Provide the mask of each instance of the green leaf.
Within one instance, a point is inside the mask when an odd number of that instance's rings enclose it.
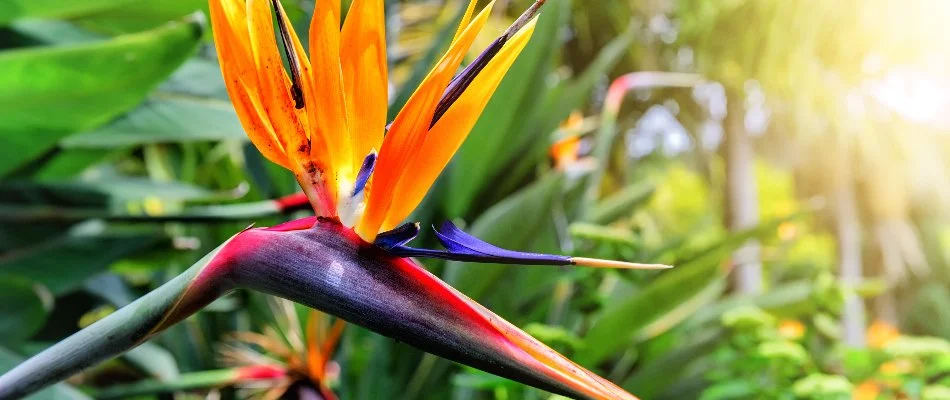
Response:
[[[157,182],[145,179],[108,176],[98,181],[59,183],[39,183],[17,182],[0,185],[0,223],[22,224],[53,224],[68,225],[90,219],[99,219],[110,221],[145,223],[186,222],[247,221],[280,214],[291,210],[282,208],[276,199],[241,203],[212,204],[221,200],[231,200],[241,192],[229,191],[215,193],[202,188],[179,182]],[[212,203],[207,205],[190,205],[186,203],[198,201]],[[57,235],[61,228],[57,227],[49,235]],[[0,238],[5,230],[0,229]],[[34,225],[30,228],[42,228]]]
[[[28,400],[90,400],[92,399],[69,385],[60,383],[38,392],[26,398]],[[6,348],[0,347],[0,371],[5,372],[10,370],[22,362],[23,358],[15,353]]]
[[[185,143],[199,141],[217,141],[226,140],[247,141],[247,137],[230,103],[226,100],[161,93],[151,96],[143,105],[105,126],[88,132],[67,137],[60,144],[65,149],[116,148],[162,143]]]
[[[102,41],[103,37],[80,28],[69,22],[57,20],[23,20],[12,23],[9,28],[14,32],[26,39],[20,46],[59,45],[83,43]]]
[[[529,123],[525,128],[533,133],[521,136],[516,146],[520,151],[514,153],[513,158],[503,158],[501,165],[515,164],[513,168],[505,169],[503,188],[511,187],[524,179],[543,161],[549,147],[547,136],[556,130],[561,122],[568,118],[571,112],[582,109],[590,99],[596,85],[608,76],[610,72],[630,49],[635,38],[636,28],[632,24],[625,32],[615,38],[596,54],[598,55],[580,75],[569,81],[565,81],[545,94],[542,90],[536,94],[545,100],[533,109]]]
[[[27,177],[44,182],[55,182],[67,180],[80,175],[90,167],[98,164],[117,159],[128,153],[129,149],[64,149],[56,152],[54,156],[49,159],[39,159],[18,168],[12,175],[26,179]]]
[[[804,304],[810,303],[813,292],[813,283],[808,281],[796,281],[783,283],[771,288],[764,293],[756,295],[732,295],[722,298],[714,304],[707,306],[692,315],[686,325],[687,329],[697,328],[709,323],[718,323],[725,313],[743,306],[754,306],[774,314],[778,311],[793,309],[801,309]],[[779,312],[781,316],[798,317],[800,313]],[[809,314],[815,311],[811,308],[807,308]]]
[[[467,0],[459,3],[458,8],[453,17],[446,24],[441,27],[431,40],[431,45],[421,59],[416,62],[409,77],[400,86],[389,109],[389,119],[393,120],[398,113],[406,103],[449,45],[455,33],[468,4]]]
[[[0,25],[5,25],[14,20],[22,18],[70,18],[88,14],[98,12],[126,4],[139,3],[133,0],[8,0],[4,0],[0,5]]]
[[[623,387],[643,398],[655,398],[670,387],[675,385],[690,364],[711,353],[717,346],[722,338],[722,330],[710,330],[699,333],[696,338],[686,341],[679,341],[677,346],[665,353],[642,364],[630,378],[623,382]]]
[[[750,382],[744,381],[730,381],[716,384],[704,390],[700,400],[736,400],[753,398],[758,391],[757,386]]]
[[[594,322],[584,338],[584,351],[578,355],[578,361],[585,365],[594,365],[621,351],[635,340],[643,337],[652,324],[663,319],[668,314],[679,310],[683,319],[689,315],[683,315],[680,306],[703,294],[710,286],[720,284],[725,277],[725,272],[720,264],[731,252],[740,247],[749,239],[773,232],[775,226],[780,222],[772,222],[752,229],[733,234],[687,261],[675,264],[673,269],[663,273],[636,294],[611,305]],[[693,303],[694,310],[702,305]]]
[[[701,292],[714,281],[723,279],[724,275],[717,262],[704,262],[677,266],[672,270],[663,274],[637,293],[610,306],[593,324],[584,339],[584,351],[578,355],[578,361],[587,365],[594,365],[629,346],[635,339],[641,336],[645,328],[666,315]]]
[[[78,22],[83,26],[95,31],[110,34],[122,34],[142,31],[155,28],[171,20],[175,20],[197,11],[203,12],[207,15],[209,6],[207,0],[164,0],[160,1],[140,1],[117,7],[113,7],[106,11],[84,17]]]
[[[124,354],[123,357],[131,363],[161,381],[170,381],[179,377],[179,370],[175,359],[169,351],[157,345],[150,342],[146,342]]]
[[[179,202],[214,199],[216,194],[200,187],[180,182],[157,182],[150,179],[109,175],[96,180],[56,183],[42,183],[16,182],[0,184],[0,205],[28,205],[32,206],[47,205],[65,207],[100,207],[124,210],[134,206],[131,202],[140,203],[144,200],[150,199]]]
[[[152,233],[108,233],[96,220],[76,226],[68,233],[26,248],[17,249],[0,259],[0,280],[5,280],[12,276],[21,276],[43,284],[55,295],[65,294],[82,286],[85,280],[106,271],[112,263],[130,255],[161,243],[167,239],[163,235]]]
[[[511,145],[519,143],[518,137],[525,135],[526,129],[522,129],[528,122],[524,117],[531,114],[539,102],[538,97],[542,93],[552,62],[552,57],[559,44],[560,33],[567,20],[570,4],[568,0],[550,0],[539,18],[537,27],[531,39],[499,85],[480,118],[455,157],[453,171],[449,182],[451,195],[447,197],[449,214],[457,216],[466,215],[469,207],[482,189],[488,185],[489,181],[504,165],[498,162],[484,162],[488,160],[507,160],[518,150]]]
[[[151,90],[163,80],[193,53],[200,38],[203,25],[202,18],[196,17],[183,22],[172,23],[152,31],[119,37],[102,42],[20,49],[0,52],[0,100],[0,136],[6,145],[0,148],[0,175],[4,175],[20,165],[53,148],[60,139],[72,133],[95,128],[138,105]]]
[[[552,131],[575,110],[581,108],[589,100],[594,88],[599,82],[607,77],[610,72],[630,49],[636,37],[637,28],[636,24],[632,24],[620,35],[613,39],[600,50],[595,58],[583,73],[568,83],[558,95],[551,98],[553,102],[552,108],[543,107],[539,116],[542,121],[543,133],[548,133]]]
[[[630,217],[637,208],[648,201],[654,192],[654,185],[641,184],[639,185],[631,185],[608,197],[595,206],[590,215],[589,220],[594,223],[599,224],[608,224],[624,217]]]
[[[41,328],[47,316],[48,308],[41,297],[46,289],[32,283],[26,279],[14,276],[9,276],[0,280],[0,343],[17,343],[30,337]],[[48,293],[44,294],[48,297]]]
[[[165,380],[146,380],[129,384],[117,385],[95,392],[94,395],[99,399],[126,399],[136,396],[181,392],[192,390],[224,387],[232,384],[238,380],[239,371],[234,369],[226,369],[222,370],[213,370],[187,373],[173,379]]]

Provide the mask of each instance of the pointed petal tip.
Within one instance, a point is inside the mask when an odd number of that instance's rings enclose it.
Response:
[[[628,269],[655,270],[662,270],[674,268],[670,265],[660,264],[650,264],[634,263],[619,261],[598,259],[579,257],[572,257],[570,260],[573,265],[597,268]]]

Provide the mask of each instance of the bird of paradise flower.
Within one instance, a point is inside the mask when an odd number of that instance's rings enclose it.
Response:
[[[504,75],[529,40],[544,0],[536,0],[517,20],[457,75],[464,57],[491,13],[492,2],[476,14],[474,0],[469,3],[449,48],[391,123],[386,124],[388,83],[382,0],[354,0],[342,25],[340,1],[318,0],[309,32],[309,58],[278,0],[210,0],[212,25],[221,67],[231,100],[250,139],[266,158],[292,171],[317,215],[269,228],[247,229],[230,239],[183,274],[130,305],[44,351],[0,377],[0,399],[18,398],[139,344],[236,288],[247,288],[290,299],[451,360],[559,394],[584,399],[635,399],[621,388],[574,363],[436,278],[409,257],[431,257],[476,262],[656,269],[664,266],[511,251],[483,242],[447,222],[435,234],[446,250],[420,249],[406,245],[420,232],[418,224],[400,224],[415,208],[466,137]],[[275,12],[281,47],[273,35]],[[290,66],[282,65],[281,46]]]
[[[290,301],[275,298],[269,302],[274,316],[273,326],[266,327],[263,333],[251,332],[234,332],[220,350],[223,365],[245,371],[272,371],[268,380],[248,380],[236,382],[247,398],[259,398],[265,400],[277,400],[292,391],[298,399],[312,399],[337,400],[330,384],[339,376],[340,367],[332,358],[346,323],[339,319],[332,321],[326,314],[312,310],[303,321]]]

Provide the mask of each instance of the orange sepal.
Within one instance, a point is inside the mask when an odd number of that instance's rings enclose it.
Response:
[[[413,172],[400,179],[393,194],[399,201],[393,203],[382,226],[383,231],[393,229],[408,216],[422,200],[431,186],[462,144],[481,114],[500,82],[529,40],[534,30],[536,21],[533,21],[511,38],[499,52],[486,66],[466,90],[428,132],[421,147],[417,152],[426,156],[412,158],[404,169]]]
[[[387,119],[388,95],[388,71],[386,51],[384,9],[382,0],[355,0],[351,5],[342,29],[340,56],[345,95],[347,118],[353,152],[351,169],[357,172],[360,165],[371,150],[380,148]]]
[[[494,1],[481,11],[424,80],[395,119],[388,134],[384,139],[376,165],[372,189],[369,193],[365,211],[356,230],[365,241],[372,242],[379,232],[393,201],[394,190],[402,176],[415,173],[405,168],[411,158],[425,156],[419,152],[429,128],[438,102],[475,38],[487,21]]]
[[[246,16],[244,7],[233,0],[213,0],[209,2],[213,33],[220,65],[228,93],[237,114],[250,140],[266,158],[277,164],[289,169],[290,164],[282,146],[279,142],[272,126],[261,108],[254,62],[250,55],[248,30],[245,21]]]
[[[464,31],[468,26],[471,20],[476,5],[478,1],[476,0],[470,0],[465,12],[462,17],[458,28],[454,36],[452,41],[453,43],[459,39]]]
[[[328,168],[325,177],[333,200],[338,198],[339,179],[351,179],[352,171],[352,153],[347,120],[340,59],[340,0],[317,0],[315,7],[309,33],[315,104],[310,105],[310,126],[313,137],[319,135],[326,147],[314,145],[311,150],[311,158],[327,160]]]
[[[248,0],[246,4],[247,10],[247,21],[252,57],[256,66],[258,82],[257,89],[262,107],[275,131],[278,140],[293,163],[297,163],[296,153],[287,151],[287,149],[295,149],[308,143],[307,135],[297,113],[294,101],[291,96],[290,81],[284,68],[274,32],[273,17],[268,0]]]

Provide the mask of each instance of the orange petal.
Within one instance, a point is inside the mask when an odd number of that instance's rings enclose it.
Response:
[[[310,28],[310,54],[312,66],[312,80],[314,84],[314,95],[316,102],[313,106],[310,126],[314,135],[320,135],[326,147],[314,145],[311,150],[311,158],[321,160],[325,157],[332,170],[328,177],[333,198],[337,198],[339,179],[352,180],[352,153],[347,124],[343,82],[340,60],[340,0],[317,0]]]
[[[299,69],[299,81],[304,101],[304,108],[296,110],[298,119],[304,127],[307,137],[310,141],[309,146],[302,143],[286,151],[296,153],[294,157],[298,164],[303,164],[302,168],[295,170],[298,179],[317,215],[331,217],[336,215],[336,202],[335,193],[336,185],[332,181],[328,182],[326,178],[333,176],[333,169],[329,159],[329,148],[323,135],[313,129],[315,116],[319,103],[315,90],[314,76],[311,64],[301,43],[287,15],[279,1],[272,1],[277,8],[282,27],[286,29],[293,49],[289,56],[296,57],[297,65]]]
[[[457,41],[468,26],[471,20],[477,0],[470,0],[470,1],[464,14],[463,15],[458,28],[454,36],[452,41],[453,43]]]
[[[353,153],[352,170],[357,171],[364,159],[371,150],[380,148],[387,120],[388,88],[384,7],[383,0],[355,0],[351,5],[342,30],[341,62],[347,112]]]
[[[255,67],[249,51],[249,37],[244,20],[245,16],[244,7],[236,4],[233,0],[213,1],[210,4],[212,27],[220,64],[230,99],[240,120],[251,141],[267,159],[286,168],[290,169],[290,163],[269,121],[260,106]]]
[[[323,333],[325,329],[325,323],[326,315],[321,312],[315,310],[310,312],[306,327],[307,331],[307,365],[310,376],[322,380],[324,373],[324,369],[327,359],[322,351]]]
[[[245,3],[243,0],[212,0],[211,3],[212,8],[216,6],[223,10],[223,14],[226,18],[227,22],[235,35],[236,43],[241,49],[250,55],[250,40],[247,28],[247,17]]]
[[[428,132],[421,147],[417,152],[421,156],[412,158],[404,169],[412,172],[399,181],[394,192],[394,197],[400,201],[393,203],[382,226],[383,231],[389,230],[395,227],[413,211],[468,135],[484,109],[492,95],[510,67],[529,40],[534,30],[536,21],[532,21],[507,42],[499,52],[476,77],[472,83]]]
[[[285,149],[295,149],[307,144],[307,135],[297,113],[294,100],[292,99],[289,79],[283,65],[282,59],[277,47],[277,39],[274,34],[273,17],[268,0],[248,0],[246,5],[248,17],[247,21],[252,53],[256,66],[258,82],[257,88],[262,107],[275,130],[278,140]],[[289,157],[296,158],[296,152],[288,152]],[[292,163],[298,163],[298,160],[292,159]]]
[[[474,40],[486,22],[494,1],[482,10],[454,43],[436,66],[423,81],[394,120],[389,132],[384,139],[375,168],[372,190],[368,193],[367,206],[356,230],[365,241],[373,242],[391,206],[396,185],[403,176],[416,173],[405,168],[411,158],[427,156],[419,152],[430,126],[437,104],[448,84]]]

